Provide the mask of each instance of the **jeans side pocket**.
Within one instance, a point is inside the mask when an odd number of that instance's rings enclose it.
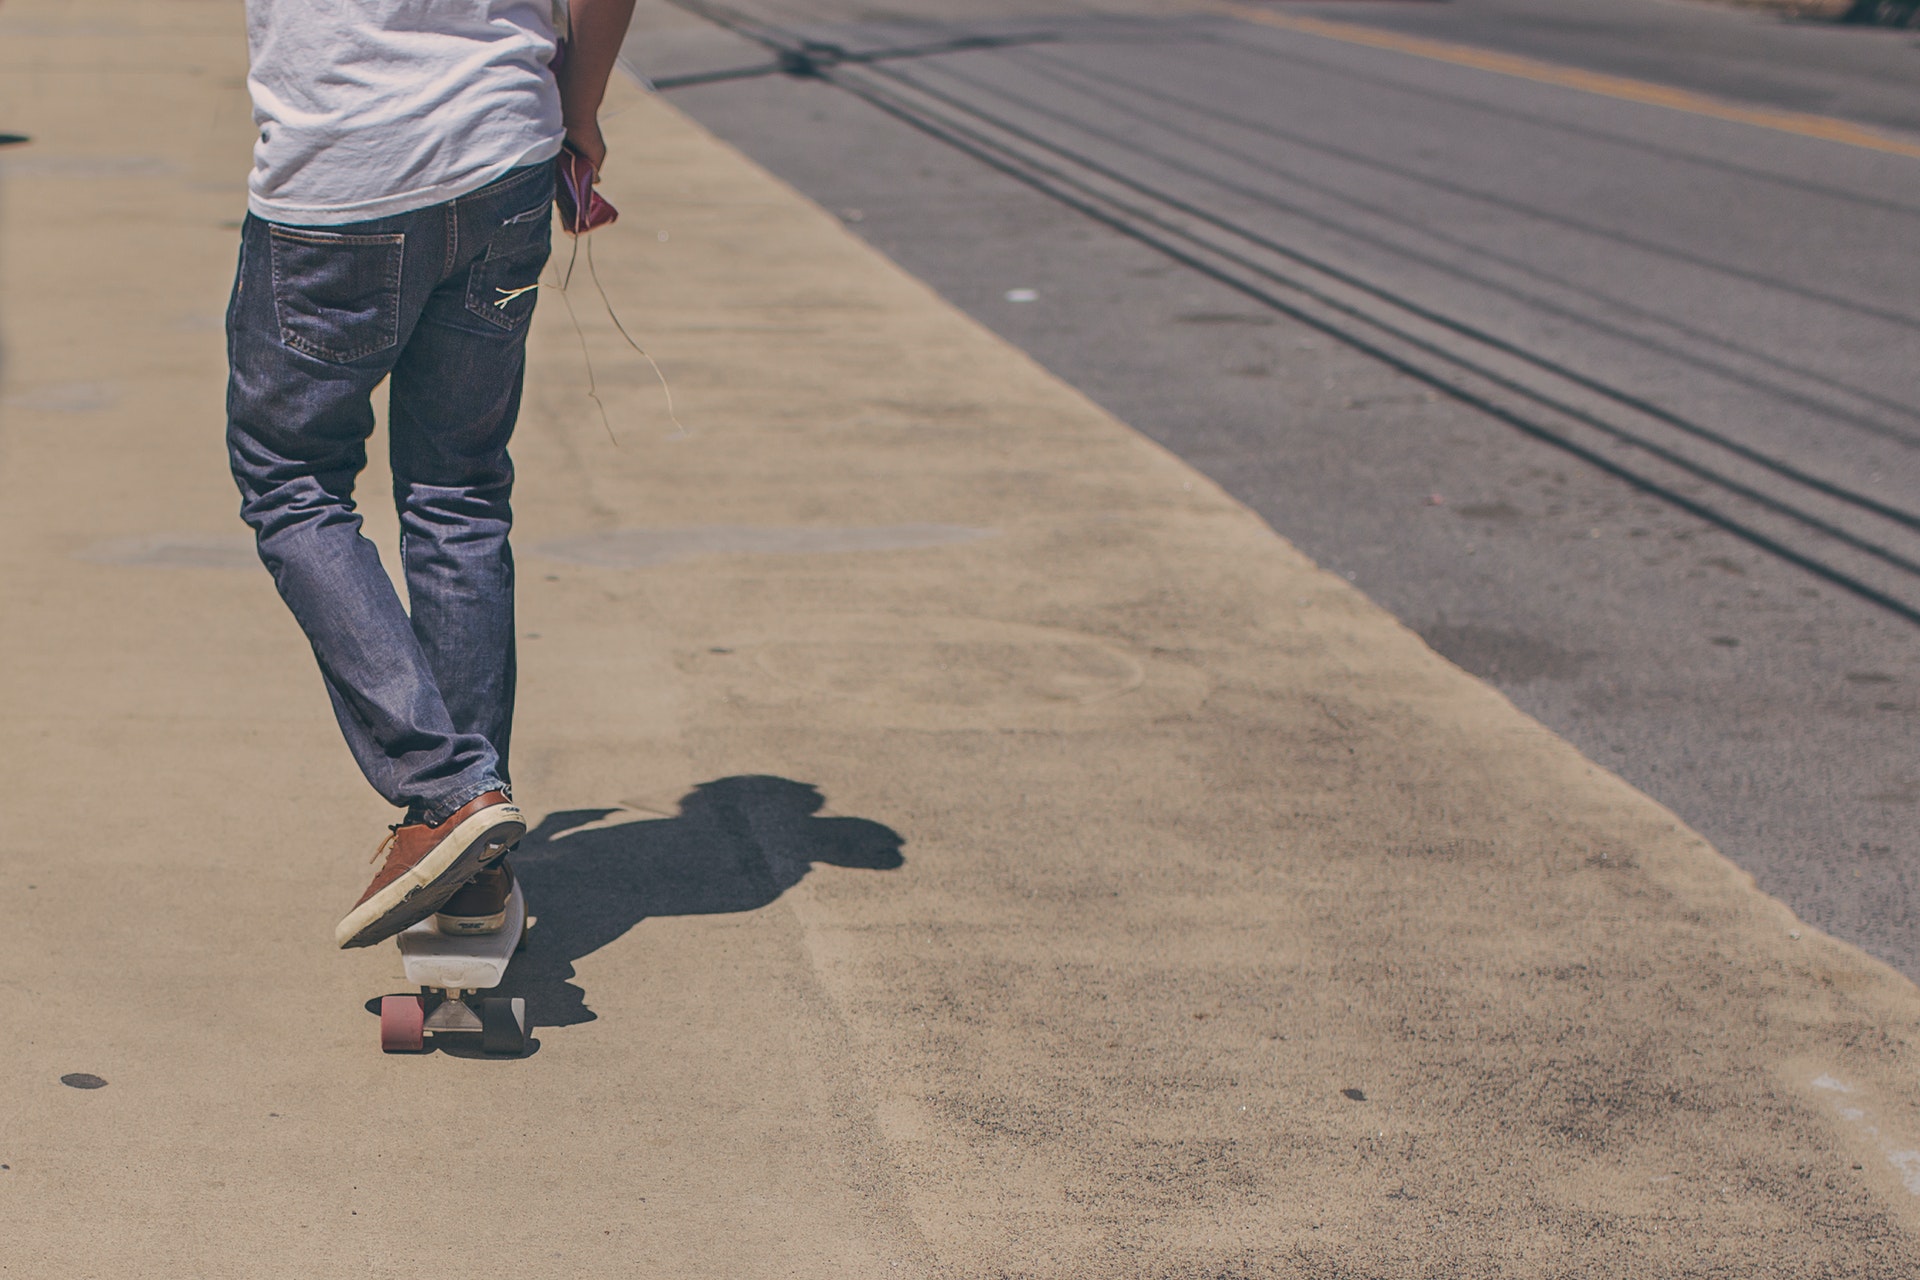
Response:
[[[551,234],[551,195],[537,206],[505,220],[495,232],[485,252],[470,270],[466,301],[468,312],[509,333],[522,327],[533,313],[537,282],[550,254]]]
[[[391,348],[398,343],[404,239],[403,233],[350,234],[271,226],[270,237],[274,306],[284,346],[330,363],[347,363]]]

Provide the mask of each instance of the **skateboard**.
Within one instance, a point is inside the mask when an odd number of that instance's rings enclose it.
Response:
[[[442,934],[431,916],[396,936],[407,981],[420,985],[420,995],[387,995],[380,1002],[381,1047],[385,1053],[421,1051],[430,1035],[479,1036],[481,1049],[488,1054],[524,1054],[527,1045],[525,1001],[519,998],[485,997],[480,993],[499,986],[510,961],[522,943],[528,920],[520,885],[514,883],[507,905],[504,926],[498,933],[479,935]]]

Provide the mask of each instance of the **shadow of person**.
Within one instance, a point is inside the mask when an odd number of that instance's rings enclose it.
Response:
[[[524,836],[510,858],[535,922],[496,995],[525,997],[531,1026],[564,1026],[594,1020],[583,990],[572,983],[575,962],[612,942],[645,918],[753,911],[770,904],[818,864],[889,871],[903,865],[902,837],[884,824],[857,818],[816,816],[825,799],[814,786],[774,776],[734,776],[698,785],[680,801],[678,816],[599,824],[620,809],[583,809],[552,813]]]

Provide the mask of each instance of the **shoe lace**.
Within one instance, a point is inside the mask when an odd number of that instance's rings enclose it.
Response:
[[[369,862],[376,862],[395,845],[401,824],[390,824],[389,833],[376,848]]]

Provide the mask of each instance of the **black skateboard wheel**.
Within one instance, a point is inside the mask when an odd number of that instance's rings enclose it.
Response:
[[[480,1001],[480,1009],[482,1048],[485,1053],[517,1055],[525,1053],[526,1043],[524,999],[491,997]]]

